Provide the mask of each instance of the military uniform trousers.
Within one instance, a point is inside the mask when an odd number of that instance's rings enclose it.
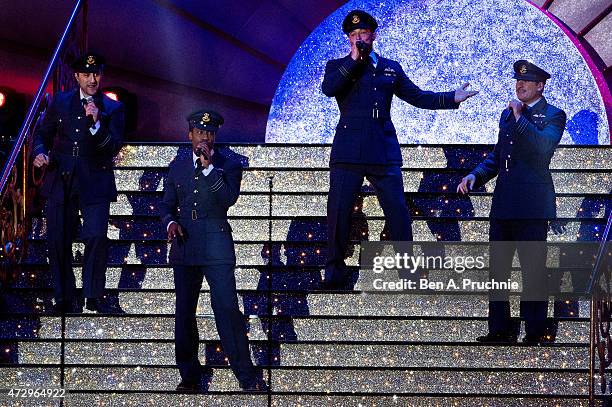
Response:
[[[325,280],[334,285],[344,286],[350,277],[345,267],[344,256],[349,241],[351,222],[351,215],[354,202],[365,178],[371,183],[375,190],[389,229],[390,239],[394,241],[412,241],[413,237],[412,232],[411,220],[405,200],[402,173],[399,165],[369,165],[341,163],[331,164],[330,173],[330,187],[327,205],[328,239],[328,247]]]
[[[522,279],[522,290],[520,308],[520,312],[525,321],[525,331],[527,335],[539,336],[546,334],[547,301],[548,289],[546,267],[546,241],[548,226],[548,221],[544,219],[521,220],[491,219],[490,224],[489,239],[491,243],[490,250],[490,277],[498,281],[507,281],[511,275],[512,263],[515,251],[518,253]],[[488,324],[490,333],[515,334],[518,327],[512,324],[510,314],[510,306],[508,300],[508,291],[490,291]]]
[[[108,242],[107,233],[110,203],[106,202],[87,205],[80,204],[78,186],[73,175],[67,175],[58,180],[58,191],[50,196],[47,202],[47,237],[49,264],[54,284],[54,294],[57,301],[70,301],[75,295],[76,286],[74,273],[72,267],[72,243],[75,238],[78,227],[78,211],[80,210],[83,221],[81,232],[81,237],[85,246],[82,271],[82,278],[83,296],[87,298],[100,298],[104,292],[108,251]]]
[[[210,288],[211,306],[214,314],[216,327],[221,341],[222,347],[228,357],[232,370],[241,383],[250,383],[256,375],[251,359],[244,317],[239,308],[238,304],[234,271],[234,264],[223,265],[189,266],[173,265],[176,296],[175,334],[175,346],[176,362],[183,380],[191,382],[199,382],[202,369],[199,359],[199,335],[196,318],[196,309],[204,276]]]

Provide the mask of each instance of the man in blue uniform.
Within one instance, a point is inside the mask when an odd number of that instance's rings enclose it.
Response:
[[[195,314],[202,282],[205,276],[210,288],[211,304],[215,317],[215,321],[223,349],[228,356],[231,367],[239,382],[241,388],[247,390],[262,390],[265,385],[257,376],[251,360],[244,317],[238,306],[234,269],[236,260],[231,229],[227,219],[227,211],[238,200],[243,169],[239,162],[216,151],[213,147],[217,130],[225,122],[220,114],[211,110],[199,110],[188,116],[189,130],[188,136],[193,146],[185,157],[178,155],[171,164],[164,185],[164,196],[160,208],[160,217],[172,243],[169,255],[169,262],[173,267],[176,293],[175,344],[176,360],[182,379],[177,388],[178,391],[194,392],[199,390],[203,370],[198,358],[199,336]]]
[[[118,199],[113,169],[113,158],[119,151],[123,143],[124,125],[124,109],[122,105],[99,92],[105,62],[102,56],[91,53],[79,57],[72,65],[78,85],[76,90],[56,94],[34,138],[33,149],[34,167],[46,167],[41,193],[47,199],[47,232],[49,264],[53,276],[56,305],[61,312],[72,312],[78,310],[75,299],[75,278],[72,268],[72,245],[80,211],[83,219],[81,236],[85,244],[82,277],[83,295],[86,299],[85,307],[91,311],[103,311],[101,299],[104,293],[108,248],[107,232],[110,202]]]
[[[546,81],[550,76],[546,71],[525,60],[519,60],[513,65],[517,100],[511,100],[500,117],[498,141],[492,153],[468,175],[464,177],[457,190],[462,193],[467,193],[476,185],[482,185],[497,176],[490,214],[489,238],[491,242],[516,242],[492,244],[490,255],[490,276],[499,282],[509,279],[514,251],[518,251],[522,274],[523,288],[521,312],[525,321],[526,336],[522,340],[527,343],[552,342],[546,321],[547,310],[546,273],[546,242],[549,221],[556,217],[555,191],[549,167],[551,159],[564,131],[566,120],[565,112],[548,103],[542,95]],[[489,333],[476,339],[481,342],[515,342],[517,337],[516,325],[511,323],[508,292],[490,292],[488,324]]]
[[[330,188],[327,206],[328,232],[328,249],[325,282],[326,287],[332,289],[345,289],[350,279],[343,259],[349,239],[351,208],[365,176],[374,187],[389,227],[390,239],[396,241],[412,241],[411,219],[405,202],[401,170],[402,160],[396,132],[390,117],[390,108],[393,95],[419,108],[432,109],[457,109],[460,103],[478,92],[467,91],[468,83],[454,91],[437,93],[422,90],[409,79],[398,62],[384,58],[372,51],[372,44],[376,37],[377,21],[369,14],[360,10],[353,10],[343,20],[342,29],[347,34],[351,48],[350,54],[342,58],[328,61],[321,89],[325,95],[336,98],[341,113],[333,142],[330,161]]]

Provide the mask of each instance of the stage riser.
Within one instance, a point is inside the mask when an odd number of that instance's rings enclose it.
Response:
[[[267,168],[305,168],[328,168],[330,147],[322,145],[282,146],[269,144],[264,146],[241,146],[237,145],[226,147],[231,151],[236,154],[238,159],[248,160],[248,167]],[[493,150],[493,146],[465,145],[459,146],[455,145],[442,147],[425,145],[421,146],[401,146],[404,168],[453,168],[470,170],[484,159],[487,153]],[[605,147],[592,147],[578,148],[561,146],[556,150],[551,163],[551,169],[612,169],[611,150]],[[175,157],[179,149],[179,145],[127,145],[122,150],[116,161],[118,167],[140,167],[144,168],[167,167]],[[188,153],[190,148],[188,144],[182,144],[180,148]],[[446,150],[449,159],[445,154]]]
[[[479,294],[426,296],[418,294],[392,294],[386,293],[378,295],[349,294],[278,294],[274,313],[292,316],[296,315],[357,316],[393,316],[486,317],[488,308],[488,296]],[[175,295],[171,292],[139,292],[121,292],[117,295],[112,293],[107,294],[126,314],[174,314]],[[8,303],[7,312],[41,312],[51,305],[52,293],[40,294],[28,294],[22,293],[20,303]],[[247,308],[247,315],[266,315],[266,311],[261,308],[267,306],[266,295],[259,292],[241,295],[240,308],[244,309],[242,302]],[[200,293],[197,313],[212,315],[209,293]],[[578,314],[583,316],[590,315],[583,305]],[[33,304],[38,304],[39,310],[34,309]],[[253,308],[257,304],[257,309]]]
[[[376,366],[382,368],[476,368],[489,369],[496,368],[547,369],[588,369],[588,348],[585,344],[582,348],[557,346],[553,347],[513,347],[437,345],[379,345],[363,344],[349,345],[327,344],[306,345],[296,344],[284,344],[267,346],[261,343],[255,344],[251,343],[252,358],[260,364],[289,367],[365,367]],[[73,365],[95,364],[106,365],[173,365],[175,361],[174,343],[146,343],[130,344],[70,342],[65,345],[65,363]],[[60,343],[44,343],[18,342],[19,364],[60,364]],[[210,365],[224,364],[225,356],[218,343],[201,344],[199,356]]]
[[[421,197],[409,198],[407,202],[413,216],[433,218],[440,217],[455,217],[463,219],[473,217],[489,217],[492,196],[474,196],[467,200],[457,196],[449,194],[448,196],[434,197]],[[274,195],[272,199],[272,216],[279,217],[322,217],[326,216],[327,197],[325,192],[320,195],[299,196],[289,195]],[[562,196],[557,198],[557,216],[563,218],[570,218],[579,217],[583,219],[603,218],[606,204],[610,199],[607,191],[603,196],[587,198]],[[132,215],[158,217],[158,207],[162,198],[161,194],[148,196],[121,193],[118,198],[118,202],[111,204],[111,216],[128,216]],[[269,197],[264,195],[242,195],[234,206],[228,211],[228,215],[233,217],[248,216],[269,216]],[[364,200],[361,212],[367,217],[384,217],[376,196],[367,196]]]
[[[153,242],[137,244],[126,242],[124,243],[112,243],[109,248],[108,261],[110,265],[126,264],[130,265],[139,264],[155,266],[167,264],[167,254],[169,249],[165,242],[161,244]],[[305,244],[292,246],[289,250],[296,250],[290,254],[284,253],[279,254],[279,260],[284,264],[296,266],[313,266],[324,267],[326,258],[326,250],[323,243],[309,245]],[[259,266],[263,267],[267,265],[267,258],[262,255],[263,244],[239,243],[235,247],[236,259],[238,266]],[[29,245],[25,260],[31,264],[44,264],[47,260],[46,244],[43,240]],[[344,260],[348,266],[357,266],[359,261],[360,244],[354,244],[352,256]],[[76,242],[73,246],[73,257],[76,263],[81,263],[84,251],[84,245]],[[549,265],[554,267],[556,264]]]
[[[328,392],[426,393],[475,393],[483,395],[493,395],[501,393],[524,396],[525,392],[542,395],[584,395],[583,390],[588,377],[588,373],[550,372],[537,371],[531,372],[481,371],[405,370],[382,370],[370,369],[364,370],[284,369],[273,369],[271,386],[274,390],[284,392],[301,392],[305,391]],[[137,367],[133,368],[93,368],[69,368],[66,373],[66,386],[75,390],[159,390],[172,391],[180,378],[178,371],[174,368]],[[16,369],[6,368],[1,372],[7,387],[26,384],[59,383],[59,369],[24,368]],[[213,369],[209,391],[239,391],[238,384],[230,370],[226,369]],[[17,370],[22,373],[19,377]]]
[[[268,194],[270,190],[268,178],[273,175],[273,193],[326,193],[329,189],[329,170],[305,170],[269,171],[245,168],[241,185],[241,192],[250,193]],[[605,194],[610,192],[612,185],[612,179],[609,175],[611,171],[599,168],[589,170],[583,169],[567,172],[558,169],[551,174],[557,193],[572,193],[576,194],[597,193]],[[403,169],[404,192],[409,193],[450,193],[454,195],[457,185],[470,169],[463,169],[450,172],[445,169],[422,171]],[[163,183],[167,170],[162,169],[146,170],[127,170],[119,168],[115,170],[118,190],[122,192],[161,192],[163,188]],[[495,185],[495,180],[491,180],[483,189],[479,189],[474,192],[493,192]],[[362,187],[363,193],[374,192],[373,187],[366,181]]]
[[[440,396],[436,397],[412,396],[378,396],[374,397],[362,396],[337,396],[273,395],[271,399],[271,405],[275,407],[311,407],[332,406],[352,407],[397,405],[415,407],[555,407],[588,407],[588,402],[584,399],[565,398],[561,399],[532,397],[528,399],[518,397],[512,398],[480,397],[468,396],[448,397]],[[99,405],[134,407],[140,407],[146,405],[174,407],[191,407],[196,406],[219,407],[268,407],[267,398],[262,396],[222,396],[203,395],[195,396],[154,394],[138,395],[129,394],[95,395],[73,394],[67,407],[73,407]],[[601,405],[598,401],[596,407]]]

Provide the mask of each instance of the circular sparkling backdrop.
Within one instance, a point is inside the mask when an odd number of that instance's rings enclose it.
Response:
[[[545,96],[549,102],[566,111],[568,118],[562,144],[609,144],[609,130],[602,99],[588,66],[568,37],[546,16],[523,0],[496,2],[477,0],[430,1],[426,0],[389,0],[381,1],[353,0],[333,13],[314,30],[297,51],[284,73],[274,97],[267,125],[266,143],[331,143],[339,116],[336,100],[322,95],[321,86],[326,60],[346,56],[349,51],[348,40],[340,28],[343,17],[352,9],[362,9],[370,12],[380,22],[374,50],[385,57],[399,61],[410,79],[424,90],[441,91],[453,90],[464,82],[470,82],[481,93],[462,104],[459,110],[436,111],[419,109],[394,97],[391,114],[400,143],[496,143],[499,117],[508,100],[515,97],[511,63],[519,59],[528,59],[553,75],[546,85]]]

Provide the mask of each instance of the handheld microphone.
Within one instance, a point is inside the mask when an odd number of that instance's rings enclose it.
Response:
[[[89,127],[93,127],[95,123],[94,124],[94,119],[92,114],[88,114],[90,115],[87,115],[89,126]],[[87,96],[85,99],[87,104],[92,103],[93,103],[94,100],[92,96]]]
[[[203,149],[202,148],[198,146],[195,151],[196,156],[201,157],[199,156],[203,156],[204,160],[208,161],[209,160],[209,156],[207,154],[203,153]]]

